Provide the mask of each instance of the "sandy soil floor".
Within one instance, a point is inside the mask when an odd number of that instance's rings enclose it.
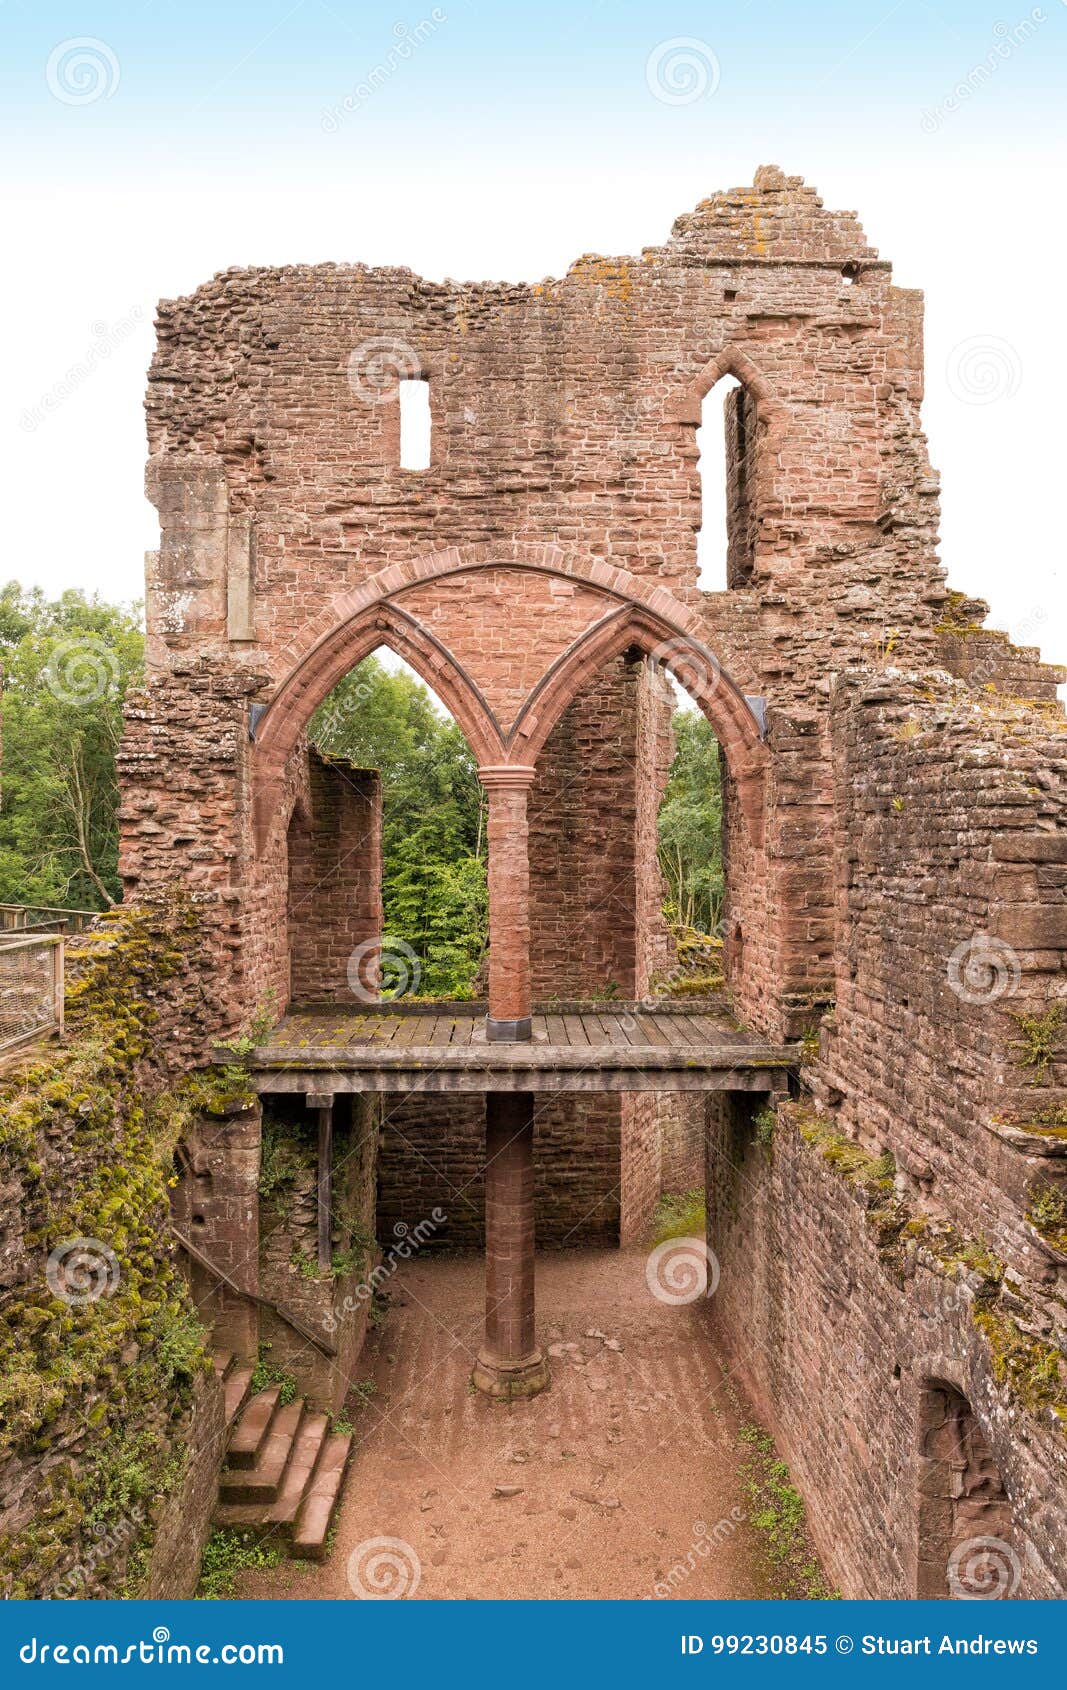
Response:
[[[645,1252],[579,1251],[538,1257],[537,1288],[540,1332],[550,1347],[553,1387],[530,1402],[507,1406],[490,1403],[467,1383],[482,1324],[483,1271],[480,1256],[412,1262],[390,1282],[388,1314],[366,1366],[375,1391],[356,1419],[358,1441],[337,1520],[333,1553],[323,1566],[284,1562],[275,1569],[241,1575],[237,1594],[248,1597],[349,1599],[358,1594],[423,1598],[744,1598],[771,1593],[758,1542],[746,1521],[747,1503],[739,1470],[749,1451],[738,1435],[743,1418],[706,1331],[706,1312],[699,1304],[672,1308],[654,1300],[645,1282]]]

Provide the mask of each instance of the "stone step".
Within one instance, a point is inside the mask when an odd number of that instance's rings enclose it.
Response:
[[[267,1524],[288,1539],[292,1536],[295,1520],[315,1479],[319,1462],[327,1442],[328,1418],[325,1414],[307,1412],[301,1426],[277,1501],[266,1511],[265,1518]]]
[[[247,1400],[231,1433],[227,1449],[226,1464],[229,1469],[245,1469],[253,1467],[269,1433],[278,1405],[280,1386],[274,1385],[255,1394]]]
[[[225,1422],[230,1427],[241,1412],[249,1398],[253,1373],[252,1367],[247,1364],[240,1364],[232,1369],[223,1379]]]
[[[327,1550],[327,1538],[339,1500],[352,1447],[352,1436],[333,1433],[327,1438],[309,1487],[296,1515],[292,1533],[292,1554],[299,1559],[324,1560]]]
[[[225,1378],[229,1372],[235,1359],[232,1351],[217,1350],[213,1352],[212,1358],[215,1374],[221,1380]]]
[[[251,1467],[231,1470],[225,1466],[220,1476],[220,1500],[224,1503],[251,1503],[269,1505],[277,1501],[305,1410],[304,1399],[298,1399],[277,1410]]]
[[[294,1520],[316,1476],[318,1464],[327,1441],[328,1417],[324,1414],[308,1411],[301,1423],[276,1501],[272,1503],[227,1501],[219,1505],[215,1518],[216,1524],[287,1537],[291,1536]]]

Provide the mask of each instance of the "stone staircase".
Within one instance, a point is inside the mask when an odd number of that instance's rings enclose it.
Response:
[[[328,1415],[310,1409],[302,1397],[281,1405],[276,1384],[251,1395],[252,1367],[223,1351],[214,1355],[215,1372],[223,1387],[228,1438],[227,1453],[221,1474],[219,1502],[213,1519],[216,1526],[269,1534],[294,1557],[319,1560],[325,1558],[327,1536],[338,1504],[352,1447],[351,1435],[330,1433]]]

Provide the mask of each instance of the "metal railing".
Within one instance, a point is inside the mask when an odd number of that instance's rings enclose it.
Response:
[[[64,940],[62,934],[37,932],[28,937],[24,930],[0,933],[0,1054],[45,1033],[62,1030],[64,999]]]
[[[196,1246],[172,1224],[169,1230],[181,1249],[194,1261],[238,1296],[273,1313],[301,1337],[309,1342],[328,1358],[334,1358],[338,1353],[337,1347],[317,1333],[298,1316],[278,1303],[240,1285]]]

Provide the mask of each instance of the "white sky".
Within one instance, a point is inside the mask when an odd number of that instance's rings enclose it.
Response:
[[[666,238],[672,217],[718,187],[750,181],[756,164],[774,161],[815,183],[828,206],[856,208],[871,242],[894,263],[894,280],[926,290],[927,394],[923,417],[942,482],[942,554],[953,586],[991,601],[993,622],[1053,659],[1067,656],[1062,488],[1065,433],[1061,396],[1067,388],[1061,277],[1067,272],[1061,167],[1031,150],[1024,169],[990,145],[985,149],[971,124],[966,158],[945,149],[888,163],[882,154],[808,141],[800,158],[778,142],[773,160],[734,147],[705,159],[663,148],[644,167],[617,173],[602,147],[568,163],[511,152],[462,174],[396,157],[390,171],[312,175],[280,162],[267,173],[246,159],[140,171],[136,162],[103,183],[72,161],[62,184],[29,175],[3,209],[9,257],[0,282],[5,338],[2,437],[8,553],[3,573],[54,591],[77,584],[116,598],[141,596],[143,551],[157,543],[155,513],[143,496],[143,392],[156,298],[186,292],[227,264],[336,260],[408,265],[426,275],[535,280],[561,271],[583,251],[625,254]],[[989,402],[981,402],[982,367],[969,366],[978,392],[961,393],[961,346],[988,348]],[[81,363],[92,371],[58,399],[68,371]]]

